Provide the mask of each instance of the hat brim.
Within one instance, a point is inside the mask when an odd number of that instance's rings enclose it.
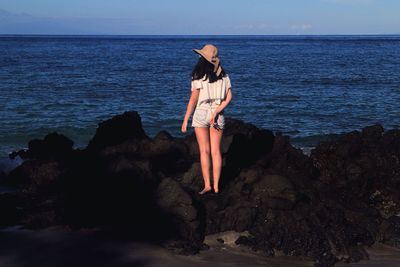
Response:
[[[192,49],[194,52],[200,55],[206,59],[208,61],[213,64],[211,60],[211,58],[209,58],[201,51],[203,50],[196,49]]]
[[[200,55],[204,58],[209,62],[214,65],[217,69],[216,71],[216,75],[219,76],[222,70],[221,66],[220,65],[219,63],[218,66],[215,66],[215,64],[211,59],[207,58],[207,57],[201,50],[197,49],[192,49],[194,52]]]

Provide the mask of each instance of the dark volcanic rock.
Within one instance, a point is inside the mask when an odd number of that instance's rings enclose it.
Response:
[[[2,215],[0,221],[0,228],[5,227],[11,226],[22,223],[23,215],[24,210],[21,210],[21,206],[23,205],[26,200],[23,196],[13,193],[0,193],[0,209],[2,213]]]
[[[68,138],[64,135],[53,132],[54,133],[47,134],[43,140],[38,139],[34,139],[28,142],[28,150],[21,150],[10,153],[9,157],[13,160],[16,156],[20,156],[23,159],[31,158],[40,159],[66,159],[70,157],[73,150],[73,141]]]
[[[363,247],[378,241],[394,246],[399,244],[400,182],[400,130],[385,130],[379,124],[366,127],[360,132],[355,131],[338,135],[334,140],[320,142],[308,157],[290,144],[290,137],[263,129],[236,119],[227,118],[221,149],[223,159],[219,194],[197,195],[203,184],[198,147],[194,132],[182,138],[173,137],[166,131],[160,131],[153,139],[148,137],[143,130],[139,114],[132,110],[101,123],[86,149],[72,150],[72,141],[55,133],[46,136],[44,140],[32,140],[27,151],[14,152],[28,160],[0,179],[6,184],[17,186],[19,192],[13,197],[0,197],[0,206],[6,213],[7,219],[2,221],[1,226],[21,222],[28,227],[39,228],[57,224],[66,224],[74,228],[104,226],[119,230],[130,238],[161,241],[181,253],[195,253],[204,247],[202,243],[205,235],[231,230],[248,232],[249,236],[238,238],[237,244],[245,245],[273,256],[277,250],[289,255],[300,255],[315,260],[315,266],[332,266],[338,261],[353,262],[369,258]]]
[[[185,171],[190,167],[193,162],[192,157],[188,154],[189,148],[185,142],[181,139],[172,137],[168,132],[164,131],[160,131],[154,138],[154,139],[145,146],[142,151],[142,156],[150,160],[155,170],[162,172],[164,175],[171,176]]]
[[[400,248],[400,216],[392,216],[383,222],[381,226],[381,241],[386,244],[399,248]]]
[[[53,160],[48,160],[37,159],[33,160],[29,160],[24,162],[19,166],[10,172],[7,177],[3,180],[3,184],[19,187],[22,190],[31,194],[34,193],[43,193],[43,191],[58,191],[51,187],[56,186],[59,179],[62,173],[62,168],[61,164],[57,161]]]
[[[202,175],[201,166],[200,162],[194,162],[189,170],[183,174],[181,181],[180,181],[182,185],[196,192],[201,191],[204,186],[204,184]]]
[[[226,127],[224,133],[223,141],[221,145],[221,152],[224,153],[226,163],[221,174],[221,187],[222,187],[231,180],[239,173],[241,169],[249,166],[252,164],[262,156],[268,154],[272,149],[274,141],[274,136],[272,131],[257,128],[257,127],[249,123],[245,123],[240,120],[229,118],[226,119]]]
[[[173,236],[178,239],[185,240],[185,245],[183,248],[186,250],[194,250],[194,252],[198,252],[204,238],[204,233],[200,229],[200,221],[197,209],[194,205],[193,199],[182,187],[178,182],[170,178],[163,179],[158,187],[157,194],[157,199],[159,207],[164,211],[166,215],[170,217],[171,222],[173,222],[174,229],[167,229],[170,231],[174,231]]]
[[[0,169],[0,184],[4,183],[4,181],[7,175],[6,174],[3,170]]]
[[[400,130],[393,130],[383,133],[383,128],[379,125],[374,125],[363,129],[362,133],[355,131],[342,135],[337,141],[325,142],[319,143],[311,153],[311,157],[321,173],[319,180],[328,187],[330,191],[338,192],[338,202],[347,207],[360,209],[360,205],[375,207],[385,219],[400,212]]]
[[[90,141],[87,147],[88,150],[99,150],[105,147],[114,145],[122,143],[127,140],[136,139],[150,139],[145,133],[142,127],[141,119],[139,115],[136,111],[130,111],[128,112],[124,112],[123,114],[114,116],[113,118],[99,123],[99,125],[96,131],[95,135]]]
[[[301,151],[301,149],[293,147],[288,136],[277,133],[274,139],[272,150],[261,159],[258,162],[263,168],[268,169],[272,172],[281,174],[285,176],[298,188],[306,192],[310,189],[313,182],[319,175],[319,170],[314,165],[312,160]]]

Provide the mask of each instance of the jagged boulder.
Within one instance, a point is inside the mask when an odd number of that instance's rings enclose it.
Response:
[[[196,192],[201,191],[204,186],[204,183],[202,175],[201,166],[200,162],[194,162],[191,166],[183,175],[180,181],[181,184],[186,187]]]
[[[43,194],[47,192],[52,191],[56,192],[59,180],[64,170],[64,166],[57,161],[53,160],[32,159],[24,162],[19,166],[12,170],[3,180],[3,184],[17,187],[26,193],[33,194]]]
[[[169,217],[173,226],[169,231],[173,232],[172,236],[179,240],[183,240],[184,242],[183,248],[186,250],[198,251],[204,238],[204,233],[201,228],[201,224],[198,211],[192,198],[183,188],[178,182],[170,178],[164,178],[159,185],[157,191],[157,201],[158,205],[165,214],[165,215]]]
[[[312,150],[310,155],[316,166],[320,171],[319,181],[330,188],[330,191],[340,192],[337,201],[346,207],[359,208],[360,205],[370,205],[376,208],[384,218],[388,218],[400,212],[400,130],[392,130],[385,132],[380,124],[366,127],[360,132],[356,131],[343,134],[335,141],[328,141],[320,143]]]
[[[124,141],[138,139],[149,139],[143,129],[140,116],[137,111],[127,111],[108,120],[100,122],[93,138],[89,142],[86,150],[93,151],[98,151],[108,146],[111,146],[123,143]]]
[[[392,216],[386,220],[383,221],[380,226],[380,232],[381,236],[379,241],[380,241],[388,245],[395,247],[400,248],[400,216]]]
[[[9,157],[13,160],[16,156],[20,156],[23,159],[35,158],[36,159],[57,159],[64,160],[69,158],[72,156],[73,150],[72,148],[74,144],[72,140],[62,134],[58,134],[57,132],[53,132],[46,135],[43,140],[37,139],[30,140],[28,143],[28,149],[24,151],[24,149],[10,153]]]

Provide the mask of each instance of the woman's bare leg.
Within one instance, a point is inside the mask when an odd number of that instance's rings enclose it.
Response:
[[[220,147],[223,131],[222,129],[218,130],[217,130],[212,127],[211,126],[210,130],[211,155],[212,155],[213,177],[213,184],[214,190],[217,194],[219,190],[219,180],[221,172],[222,164],[222,159],[221,154]]]
[[[211,190],[210,179],[210,163],[211,165],[210,158],[210,139],[209,128],[207,127],[195,127],[195,132],[197,141],[199,146],[200,158],[202,173],[204,181],[204,189],[198,193],[203,194]]]

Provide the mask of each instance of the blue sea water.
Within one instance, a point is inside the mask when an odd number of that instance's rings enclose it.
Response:
[[[355,130],[374,123],[381,123],[385,129],[400,128],[400,36],[387,36],[0,36],[0,158],[6,156],[11,151],[26,147],[28,141],[34,138],[42,138],[48,133],[54,131],[65,134],[75,142],[75,147],[84,147],[93,135],[99,122],[128,110],[138,110],[141,116],[145,131],[152,137],[160,130],[168,130],[173,136],[184,136],[179,130],[190,94],[190,73],[198,57],[191,49],[200,48],[207,43],[215,44],[219,49],[222,65],[231,76],[233,99],[225,112],[226,116],[242,119],[253,124],[289,135],[297,146],[312,146],[318,141],[332,134]]]

